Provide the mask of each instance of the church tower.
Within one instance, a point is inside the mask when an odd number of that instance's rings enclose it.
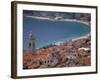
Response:
[[[28,45],[29,51],[34,52],[35,50],[35,39],[31,31],[29,34],[29,44]]]

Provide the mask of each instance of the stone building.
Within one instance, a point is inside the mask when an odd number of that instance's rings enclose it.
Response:
[[[29,34],[29,40],[28,45],[29,51],[34,52],[35,50],[35,39],[31,31]]]

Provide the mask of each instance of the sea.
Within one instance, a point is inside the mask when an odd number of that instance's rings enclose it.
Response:
[[[33,18],[29,17],[23,17],[23,48],[25,51],[28,47],[29,34],[31,31],[35,39],[35,44],[36,48],[42,48],[44,46],[56,43],[56,42],[65,41],[71,40],[75,38],[83,36],[89,33],[90,33],[91,29],[90,25],[88,25],[81,23],[77,22],[63,21],[55,20],[51,21],[53,20],[38,19]]]

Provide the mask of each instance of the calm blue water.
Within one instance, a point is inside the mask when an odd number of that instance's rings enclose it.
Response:
[[[48,44],[60,41],[70,40],[71,39],[82,36],[90,32],[90,27],[87,26],[87,25],[75,22],[70,22],[58,21],[54,21],[44,20],[36,19],[25,17],[23,19],[23,44],[24,50],[28,48],[28,37],[30,36],[28,36],[31,31],[32,31],[32,32],[34,35],[35,36],[36,48],[39,48],[44,46]]]

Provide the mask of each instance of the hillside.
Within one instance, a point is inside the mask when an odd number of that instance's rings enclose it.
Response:
[[[91,64],[91,42],[90,38],[91,39],[89,35],[87,38],[82,38],[74,40],[68,41],[61,43],[58,45],[52,45],[48,46],[38,49],[34,52],[27,51],[29,50],[24,51],[23,56],[23,69],[28,69],[43,68],[61,67],[67,67],[82,66],[90,66]]]

